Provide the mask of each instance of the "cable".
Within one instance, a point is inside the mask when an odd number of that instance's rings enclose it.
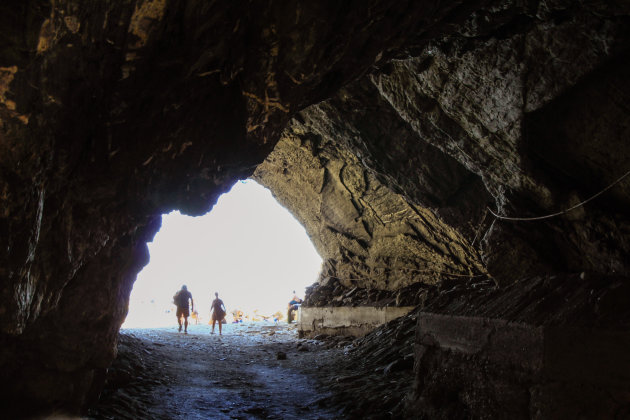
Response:
[[[547,215],[543,216],[525,218],[527,217],[513,217],[501,216],[497,214],[491,209],[487,207],[491,214],[497,218],[502,220],[515,221],[534,221],[547,219],[561,215],[569,212],[575,209],[584,205],[590,201],[594,199],[608,190],[620,182],[626,177],[630,174],[630,170],[623,175],[611,184],[605,188],[589,198],[569,208],[562,211]]]

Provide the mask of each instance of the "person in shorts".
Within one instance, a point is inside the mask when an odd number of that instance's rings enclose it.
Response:
[[[226,314],[226,310],[223,302],[218,296],[218,292],[215,292],[215,298],[212,302],[211,306],[212,326],[212,334],[214,334],[215,324],[217,321],[219,325],[219,334],[222,335],[222,324]]]
[[[179,326],[179,332],[183,331],[182,330],[182,317],[183,319],[184,329],[184,333],[187,334],[188,320],[189,315],[190,317],[190,309],[194,310],[194,303],[191,292],[187,290],[187,286],[183,285],[181,289],[175,295],[173,299],[175,304],[177,307],[176,314]],[[190,300],[190,306],[188,305]]]

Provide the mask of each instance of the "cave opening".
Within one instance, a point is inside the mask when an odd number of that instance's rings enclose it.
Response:
[[[630,128],[630,9],[622,2],[424,2],[376,0],[365,8],[358,2],[250,2],[246,9],[236,2],[146,0],[97,2],[1,1],[0,6],[0,369],[3,378],[1,418],[32,417],[39,413],[83,414],[100,400],[102,410],[89,418],[592,418],[630,418],[630,216],[629,212]],[[175,329],[143,329],[143,334],[119,333],[138,273],[149,261],[148,243],[157,235],[163,214],[175,209],[199,216],[238,180],[251,177],[267,187],[305,228],[324,262],[317,283],[307,289],[299,327],[280,322],[276,330],[259,328],[225,336],[181,334]],[[175,290],[187,283],[198,304],[207,303],[216,290],[229,306],[244,296],[259,297],[260,272],[246,276],[257,281],[248,286],[226,275],[215,275],[222,285],[239,284],[238,298],[231,298],[207,276],[208,290],[199,289],[181,266],[163,299],[170,303]],[[412,307],[406,315],[375,326],[367,316]],[[230,271],[256,265],[244,249],[251,236],[237,244],[239,258]],[[376,327],[353,340],[348,323]],[[292,282],[281,292],[283,304],[296,285]],[[308,376],[323,386],[296,385]],[[277,276],[284,264],[266,261]]]
[[[228,314],[227,320],[232,322],[232,312],[242,311],[244,320],[265,321],[286,318],[286,306],[294,291],[303,297],[305,288],[315,282],[320,271],[322,260],[302,226],[291,213],[276,201],[268,189],[250,179],[236,182],[229,192],[221,196],[212,210],[203,216],[194,217],[183,215],[178,210],[162,216],[162,227],[149,245],[150,262],[138,275],[131,294],[128,314],[121,328],[177,327],[172,295],[185,284],[193,295],[197,314],[191,323],[207,327],[210,316],[210,304],[216,291],[225,303]]]

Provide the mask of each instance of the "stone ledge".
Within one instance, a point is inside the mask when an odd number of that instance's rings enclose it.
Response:
[[[300,336],[310,336],[319,334],[336,335],[350,335],[358,337],[368,333],[377,327],[394,319],[405,315],[415,308],[413,307],[383,307],[359,306],[357,307],[301,307],[298,316],[298,329]]]
[[[604,331],[570,325],[539,326],[490,318],[453,316],[422,312],[418,316],[415,349],[415,376],[414,393],[410,401],[410,412],[435,413],[438,418],[448,418],[449,410],[457,409],[470,413],[473,417],[500,418],[508,415],[512,418],[552,418],[559,413],[580,415],[586,413],[588,418],[612,418],[630,408],[630,332],[623,330]]]

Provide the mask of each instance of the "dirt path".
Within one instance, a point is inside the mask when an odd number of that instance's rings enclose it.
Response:
[[[298,340],[295,327],[284,324],[262,323],[224,325],[223,336],[209,334],[211,328],[206,325],[189,326],[189,334],[178,333],[176,328],[122,330],[118,358],[110,372],[100,405],[90,412],[90,418],[99,419],[151,418],[157,419],[326,419],[339,417],[339,412],[327,406],[326,401],[330,395],[318,382],[318,370],[331,371],[330,363],[342,353],[339,348],[326,349],[323,342],[312,340]]]

